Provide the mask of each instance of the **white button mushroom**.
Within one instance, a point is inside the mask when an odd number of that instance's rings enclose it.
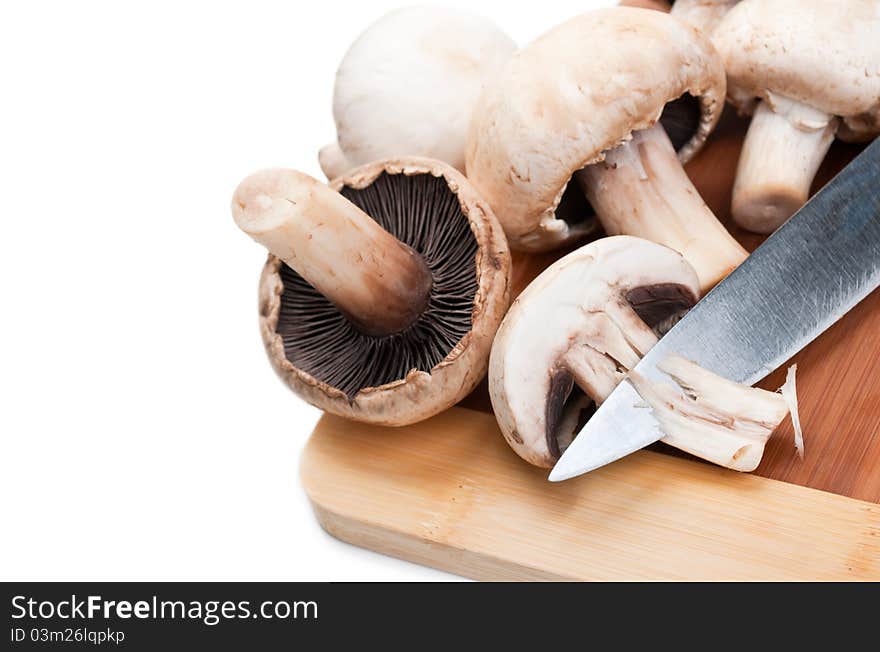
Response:
[[[398,156],[422,156],[444,161],[463,172],[466,131],[472,110],[486,77],[494,75],[516,49],[516,44],[489,20],[463,11],[433,7],[411,7],[391,12],[373,24],[357,38],[345,55],[338,69],[334,88],[333,109],[338,141],[322,149],[318,156],[322,169],[329,180],[354,167],[381,159]]]
[[[727,70],[729,99],[741,112],[754,113],[740,156],[732,200],[733,218],[744,228],[761,233],[771,233],[806,201],[814,177],[835,135],[846,140],[867,140],[880,132],[880,0],[843,0],[832,3],[822,0],[744,0],[728,12],[711,34]]]
[[[709,289],[747,257],[747,253],[714,217],[681,167],[700,148],[721,114],[725,92],[723,64],[708,39],[690,25],[657,11],[618,7],[585,13],[558,26],[516,54],[493,83],[487,86],[474,113],[467,153],[467,175],[494,208],[513,248],[544,252],[584,238],[592,231],[591,207],[607,233],[641,236],[678,250],[696,269],[702,290]],[[584,189],[569,188],[573,176]]]
[[[260,329],[270,360],[278,373],[296,393],[318,407],[343,417],[386,425],[404,425],[432,416],[463,398],[485,375],[492,340],[508,305],[510,260],[503,232],[491,210],[461,174],[439,161],[410,158],[381,161],[357,169],[328,186],[296,170],[265,170],[245,179],[234,193],[231,212],[240,228],[271,251],[260,282]]]
[[[604,401],[623,378],[629,376],[645,401],[645,409],[652,409],[666,435],[664,442],[715,463],[742,471],[754,470],[761,458],[766,440],[789,411],[782,395],[729,382],[677,356],[669,356],[658,365],[674,382],[656,384],[630,371],[674,321],[696,301],[699,287],[695,272],[678,253],[655,243],[625,235],[597,240],[560,259],[537,277],[515,301],[498,331],[490,356],[489,391],[500,429],[510,446],[528,462],[545,468],[553,465],[598,404]]]

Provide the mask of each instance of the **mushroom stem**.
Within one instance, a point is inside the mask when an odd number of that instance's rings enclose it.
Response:
[[[232,202],[232,213],[237,224],[245,232],[292,268],[339,308],[360,331],[372,335],[390,334],[405,329],[421,314],[427,303],[432,282],[432,276],[421,256],[387,232],[371,218],[339,193],[309,176],[292,170],[270,169],[258,172],[246,178],[236,190]]]
[[[604,402],[624,377],[657,342],[659,337],[639,318],[630,305],[615,305],[610,302],[603,307],[603,312],[593,313],[590,328],[586,330],[588,335],[572,346],[561,358],[561,366],[571,374],[576,384],[599,405]]]
[[[839,123],[838,119],[799,102],[772,94],[768,99],[759,102],[748,130],[739,159],[732,199],[732,215],[737,224],[746,229],[758,233],[771,233],[807,201],[813,179],[833,140]]]
[[[665,434],[663,442],[719,465],[743,472],[753,471],[761,461],[766,441],[789,412],[789,407],[782,395],[757,388],[738,384],[716,375],[677,355],[670,355],[658,362],[658,369],[670,376],[674,383],[652,381],[635,372],[630,371],[629,378],[643,399],[647,402]]]
[[[352,167],[336,141],[321,148],[318,155],[319,164],[328,181],[335,179],[343,174]]]
[[[609,235],[623,234],[641,237],[667,246],[681,253],[696,271],[703,294],[709,290],[745,259],[748,253],[727,231],[707,206],[681,166],[673,146],[662,126],[658,124],[649,129],[632,133],[631,140],[607,152],[605,160],[582,169],[574,175]]]

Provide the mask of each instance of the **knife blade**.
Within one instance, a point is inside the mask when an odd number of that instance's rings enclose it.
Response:
[[[654,382],[671,380],[657,369],[657,363],[669,354],[676,353],[723,377],[752,386],[808,344],[880,285],[880,139],[874,141],[748,257],[746,261],[713,289],[643,357],[634,370]],[[549,480],[560,481],[586,473],[647,446],[664,436],[651,412],[629,381],[624,380],[605,400],[567,448],[550,473]]]

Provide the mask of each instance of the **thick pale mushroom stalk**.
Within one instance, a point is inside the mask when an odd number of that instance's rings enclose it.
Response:
[[[681,253],[696,270],[702,293],[714,286],[747,257],[748,253],[727,231],[704,202],[682,167],[672,144],[663,127],[657,124],[650,129],[634,132],[630,140],[606,153],[603,161],[580,170],[575,176],[607,233],[636,235],[665,245]]]
[[[765,441],[788,411],[782,396],[729,382],[678,358],[670,358],[664,369],[677,383],[652,384],[630,373],[637,363],[655,344],[672,321],[695,303],[700,288],[695,272],[681,255],[667,247],[629,236],[614,236],[593,242],[564,257],[541,274],[515,301],[497,333],[490,358],[489,391],[499,426],[509,445],[529,463],[551,468],[592,413],[629,374],[646,401],[645,409],[654,409],[666,435],[664,442],[723,466],[739,470],[752,470],[760,459]]]
[[[789,412],[789,406],[782,394],[738,384],[718,376],[679,356],[672,355],[658,363],[658,369],[670,376],[673,382],[665,383],[654,383],[634,372],[629,373],[629,379],[653,412],[666,436],[662,441],[703,459],[734,470],[746,472],[755,470],[761,461],[767,440]]]
[[[732,213],[737,224],[753,232],[772,233],[807,201],[813,180],[835,136],[839,123],[839,119],[800,102],[768,92],[768,98],[758,103],[744,142],[738,165],[732,200]]]
[[[388,233],[364,212],[337,192],[309,176],[293,170],[267,169],[247,177],[236,190],[232,202],[232,212],[238,226],[297,272],[326,297],[363,332],[376,335],[398,332],[410,325],[422,312],[427,302],[432,282],[431,274],[420,255]]]
[[[342,175],[353,166],[349,162],[338,143],[334,142],[323,147],[319,150],[318,158],[320,167],[328,180],[332,180]]]

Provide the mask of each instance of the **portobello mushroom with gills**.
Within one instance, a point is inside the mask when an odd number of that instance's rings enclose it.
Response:
[[[467,175],[498,215],[513,248],[537,251],[550,250],[584,238],[592,232],[592,208],[607,233],[640,236],[678,250],[695,268],[703,291],[710,288],[748,256],[710,211],[681,166],[701,148],[719,118],[726,90],[723,64],[709,41],[693,27],[662,12],[638,8],[616,7],[585,13],[558,26],[517,53],[482,94],[472,121],[467,152]]]
[[[771,233],[807,201],[812,181],[835,136],[848,141],[866,141],[880,133],[880,47],[876,44],[880,31],[880,2],[876,0],[843,0],[833,3],[821,0],[743,0],[730,10],[712,33],[713,41],[723,59],[728,77],[728,98],[741,113],[754,114],[742,148],[732,198],[732,215],[739,225],[756,233]]]
[[[485,375],[491,342],[509,302],[509,255],[503,232],[490,209],[461,174],[439,161],[407,158],[377,162],[357,169],[328,186],[298,171],[278,169],[263,170],[243,180],[233,196],[232,213],[240,228],[271,251],[260,281],[260,330],[272,365],[291,389],[313,405],[343,417],[384,425],[406,425],[432,416],[463,398]]]
[[[333,98],[333,114],[337,131],[337,141],[319,151],[319,161],[327,178],[331,179],[354,167],[381,159],[400,156],[421,156],[442,160],[463,172],[466,131],[472,110],[486,77],[494,74],[516,49],[515,43],[489,20],[460,10],[431,7],[410,7],[391,12],[368,27],[349,48],[337,70]]]
[[[489,384],[491,400],[500,429],[511,448],[533,465],[551,468],[592,413],[629,373],[649,408],[655,411],[667,437],[662,441],[714,462],[739,470],[753,470],[762,456],[764,443],[789,410],[781,395],[731,383],[677,357],[664,361],[666,371],[679,385],[656,385],[629,372],[641,358],[697,299],[699,286],[695,272],[680,254],[666,247],[631,236],[615,236],[594,241],[557,261],[534,280],[512,304],[497,334],[490,357]]]

